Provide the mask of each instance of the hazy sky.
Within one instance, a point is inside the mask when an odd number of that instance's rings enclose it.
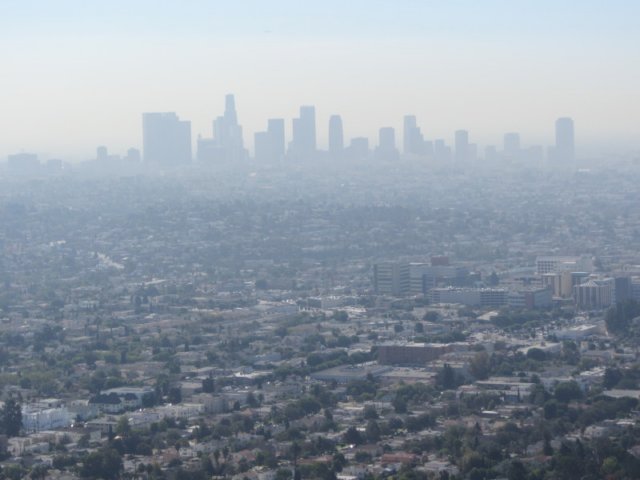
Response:
[[[96,145],[106,144],[112,153],[123,153],[128,146],[141,146],[141,111],[174,111],[192,122],[192,134],[211,135],[211,120],[222,112],[225,93],[235,93],[239,119],[245,129],[245,143],[253,144],[253,131],[265,129],[268,117],[284,117],[290,137],[290,120],[302,104],[316,104],[319,144],[324,146],[329,114],[342,114],[346,138],[364,135],[375,139],[379,126],[395,126],[400,134],[403,114],[415,113],[426,137],[452,139],[455,128],[466,128],[479,144],[500,143],[504,131],[521,131],[523,144],[552,143],[554,120],[561,115],[574,117],[578,144],[640,146],[640,1],[632,0],[387,0],[106,0],[0,0],[0,158],[17,151],[37,151],[44,156],[93,157]]]

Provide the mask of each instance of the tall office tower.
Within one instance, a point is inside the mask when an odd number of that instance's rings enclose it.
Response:
[[[96,157],[97,161],[99,161],[103,162],[108,160],[108,151],[106,146],[98,146],[96,152]]]
[[[315,106],[302,106],[300,109],[300,117],[293,119],[293,136],[289,152],[292,157],[299,159],[307,159],[316,155],[316,137],[315,114]]]
[[[360,160],[366,159],[369,155],[369,142],[368,138],[364,137],[353,137],[347,150],[347,154],[349,158],[353,159]]]
[[[412,151],[413,137],[414,133],[417,128],[417,121],[415,115],[404,115],[403,132],[403,153],[408,154],[413,153]]]
[[[514,132],[504,133],[503,146],[503,152],[505,159],[511,160],[515,160],[519,158],[521,153],[520,135]]]
[[[254,148],[255,152],[254,156],[255,160],[262,163],[271,161],[272,157],[272,149],[271,140],[268,132],[256,132],[254,135]]]
[[[329,120],[329,151],[332,156],[339,156],[343,151],[344,147],[343,126],[341,117],[338,115],[332,115]]]
[[[19,154],[8,155],[7,160],[7,164],[8,170],[14,173],[27,174],[36,172],[41,166],[37,155],[28,153],[17,153]]]
[[[407,115],[404,117],[403,132],[403,153],[406,155],[422,155],[426,154],[426,148],[424,138],[419,127],[417,125],[416,117],[413,115]]]
[[[135,148],[129,148],[127,151],[126,160],[133,163],[139,163],[141,160],[141,155],[139,150]]]
[[[199,134],[197,141],[197,149],[196,158],[199,163],[214,163],[222,161],[224,158],[223,150],[218,145],[215,139],[211,138],[202,138]]]
[[[432,141],[424,141],[424,153],[426,156],[433,157],[434,153],[434,142]]]
[[[247,155],[243,145],[243,140],[242,127],[238,124],[237,115],[235,108],[235,100],[232,94],[225,95],[225,110],[223,116],[217,117],[213,125],[214,138],[219,149],[222,160],[227,161],[235,161],[244,160]]]
[[[456,163],[466,163],[469,159],[469,138],[468,131],[464,130],[459,130],[455,132],[455,159]]]
[[[452,155],[450,147],[446,145],[444,139],[436,139],[434,142],[434,157],[436,161],[441,162],[445,162],[447,163],[451,161],[451,157]]]
[[[377,294],[383,294],[399,296],[410,293],[410,285],[409,264],[387,262],[374,265],[373,278],[374,288]]]
[[[376,150],[376,157],[381,160],[396,160],[398,157],[398,151],[395,142],[395,130],[391,127],[384,127],[379,129],[379,139],[378,146]]]
[[[269,119],[267,132],[268,132],[271,144],[273,159],[275,161],[283,161],[285,154],[285,132],[284,119],[279,119]]]
[[[555,126],[555,143],[554,158],[557,162],[561,162],[566,164],[573,163],[575,159],[574,127],[573,120],[567,117],[557,119]]]
[[[238,125],[237,118],[237,114],[235,110],[235,99],[233,94],[226,94],[225,97],[225,106],[224,117],[228,124],[233,125]]]
[[[143,113],[143,149],[144,161],[162,166],[168,166],[184,164],[191,162],[191,122],[182,120],[173,112],[165,113]]]
[[[255,159],[260,162],[270,162],[281,161],[284,157],[284,119],[269,119],[267,131],[261,132],[256,132],[254,137]]]
[[[468,145],[467,156],[467,160],[472,163],[476,162],[478,155],[478,145],[475,143],[471,143]]]
[[[536,166],[541,166],[544,160],[544,150],[542,146],[535,146],[536,145],[521,150],[520,154],[523,161],[529,165]]]
[[[499,158],[498,152],[496,146],[492,145],[485,147],[484,159],[486,163],[487,162],[493,163],[497,161]]]

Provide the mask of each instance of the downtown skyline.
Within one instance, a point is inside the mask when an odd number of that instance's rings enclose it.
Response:
[[[456,129],[468,129],[480,145],[501,144],[502,132],[517,131],[528,144],[549,144],[554,134],[550,122],[562,116],[572,117],[580,127],[580,146],[588,156],[593,152],[637,150],[640,120],[639,69],[633,60],[640,35],[634,25],[640,5],[619,0],[604,6],[595,0],[563,5],[551,1],[510,3],[496,0],[478,2],[323,2],[249,2],[243,6],[193,0],[187,7],[171,2],[110,2],[108,6],[89,8],[78,1],[47,2],[27,0],[3,2],[0,8],[0,41],[8,47],[0,51],[3,76],[0,98],[0,158],[17,151],[36,151],[45,156],[83,159],[93,154],[96,145],[107,144],[115,151],[125,151],[130,145],[142,146],[139,125],[139,112],[174,111],[191,121],[193,137],[209,134],[212,112],[220,111],[219,100],[227,91],[236,93],[247,145],[251,146],[253,132],[263,131],[267,118],[294,118],[300,105],[314,104],[319,125],[338,112],[343,118],[345,136],[375,138],[381,124],[401,129],[404,114],[415,114],[428,138],[449,138]],[[325,128],[318,130],[317,146],[325,149],[329,140]],[[255,15],[248,19],[244,12],[253,8]]]
[[[491,145],[479,145],[471,132],[463,129],[454,130],[451,138],[434,138],[424,134],[418,117],[411,114],[404,115],[401,130],[391,126],[381,126],[374,138],[345,136],[343,120],[340,114],[331,115],[327,122],[317,121],[315,105],[299,106],[299,116],[290,119],[268,118],[266,130],[247,134],[253,141],[246,138],[236,108],[236,99],[232,93],[224,96],[224,112],[212,120],[209,134],[193,136],[191,120],[181,117],[175,112],[146,112],[141,115],[142,146],[130,146],[125,152],[115,151],[108,145],[97,145],[94,156],[85,160],[97,160],[101,165],[124,166],[142,162],[150,166],[172,167],[194,163],[204,165],[222,164],[231,165],[245,163],[249,160],[264,164],[277,164],[286,160],[301,163],[329,160],[351,161],[355,160],[392,161],[403,159],[435,162],[442,165],[472,166],[480,161],[493,163],[504,161],[522,166],[577,167],[575,128],[573,118],[561,117],[555,120],[553,141],[542,145],[535,145],[522,139],[519,132],[510,131],[503,134],[502,141]],[[9,167],[20,171],[22,164],[29,170],[53,159],[40,156],[33,152],[15,152],[7,156]],[[328,145],[318,145],[319,131],[328,135]],[[64,157],[55,161],[69,162]]]

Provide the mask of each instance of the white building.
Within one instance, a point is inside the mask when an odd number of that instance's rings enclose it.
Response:
[[[574,287],[574,299],[577,306],[584,309],[600,309],[607,308],[615,302],[615,285],[613,277],[604,279],[590,279],[583,283]]]
[[[48,408],[40,408],[28,405],[22,407],[22,426],[25,432],[38,432],[46,430],[52,430],[61,428],[65,428],[71,425],[72,417],[66,407]]]

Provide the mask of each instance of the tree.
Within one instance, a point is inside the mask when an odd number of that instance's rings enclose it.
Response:
[[[168,399],[169,403],[174,404],[178,404],[182,402],[182,393],[180,388],[178,387],[171,387],[169,390],[168,395]]]
[[[21,465],[17,464],[11,464],[6,466],[2,469],[2,473],[5,478],[11,480],[20,480],[25,477],[26,471]]]
[[[246,401],[247,405],[251,408],[257,408],[260,404],[260,403],[253,393],[254,392],[249,392],[247,395]]]
[[[427,311],[423,317],[423,321],[424,320],[428,322],[437,322],[440,317],[439,313],[435,311]]]
[[[407,401],[403,398],[397,395],[396,396],[392,402],[393,407],[395,412],[400,414],[408,412],[407,411]]]
[[[112,480],[119,478],[123,465],[122,459],[116,450],[107,447],[89,454],[83,459],[83,463],[79,474],[84,478]]]
[[[214,379],[210,376],[209,377],[202,380],[202,389],[204,393],[213,393],[215,390],[215,383]]]
[[[490,361],[489,356],[486,351],[481,351],[476,354],[470,363],[470,372],[476,379],[481,380],[485,379],[488,377],[490,370]]]
[[[119,419],[116,426],[116,434],[120,436],[124,437],[128,436],[131,432],[131,426],[130,426],[128,417],[126,415],[122,415]]]
[[[370,420],[374,420],[378,418],[378,414],[375,407],[372,405],[365,405],[363,413],[364,419]]]
[[[31,469],[30,476],[33,480],[44,480],[46,477],[49,467],[45,464],[43,463],[39,463],[34,465]]]
[[[567,382],[563,382],[557,385],[554,392],[555,397],[559,402],[567,403],[573,400],[581,399],[582,395],[582,391],[579,385],[574,381],[569,381]]]
[[[578,347],[575,342],[571,341],[564,341],[562,349],[562,356],[564,361],[571,365],[577,365],[580,360],[580,353]]]
[[[353,425],[347,429],[343,436],[344,443],[349,444],[353,444],[358,445],[363,443],[363,438],[359,431]]]
[[[333,315],[333,319],[336,321],[344,323],[348,321],[349,320],[349,316],[348,312],[341,310],[337,310]]]
[[[603,386],[605,389],[609,389],[613,388],[622,380],[623,376],[622,372],[618,368],[612,367],[607,367],[605,370],[603,380]]]
[[[510,464],[507,471],[507,478],[510,480],[520,480],[525,479],[527,475],[527,471],[523,463],[518,460],[513,460]]]
[[[442,370],[438,372],[436,380],[438,385],[445,389],[450,389],[455,388],[456,384],[455,372],[449,364],[445,363]]]
[[[0,411],[0,425],[2,432],[11,437],[19,435],[22,424],[22,407],[14,397],[9,397]]]
[[[366,427],[365,434],[366,437],[369,442],[374,443],[379,441],[381,436],[381,432],[378,423],[374,420],[369,420]]]
[[[546,431],[544,435],[543,448],[543,454],[547,456],[549,456],[553,455],[554,451],[550,442],[551,440],[551,435],[547,432]]]
[[[539,361],[545,361],[547,357],[546,352],[539,348],[534,348],[536,347],[528,349],[528,350],[526,354],[527,357],[534,360]]]

